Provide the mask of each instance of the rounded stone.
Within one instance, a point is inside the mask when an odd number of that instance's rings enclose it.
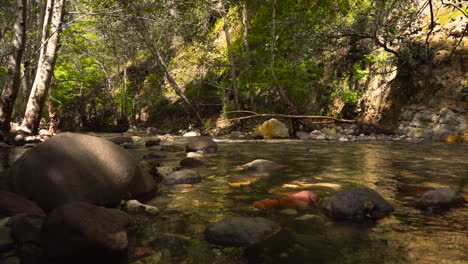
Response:
[[[367,188],[356,188],[354,189],[348,190],[337,193],[322,203],[322,207],[327,215],[332,218],[338,220],[344,220],[360,222],[369,219],[379,219],[388,215],[394,211],[393,206],[388,203],[379,193],[374,190]]]
[[[45,211],[49,211],[68,202],[83,201],[99,205],[112,205],[117,204],[122,200],[132,197],[136,198],[150,195],[154,192],[155,186],[151,175],[144,171],[128,152],[109,141],[101,138],[81,134],[63,133],[52,138],[23,154],[6,173],[6,183],[9,190],[35,202]]]
[[[210,153],[212,153],[217,152],[218,148],[218,146],[216,142],[210,137],[199,137],[189,142],[186,146],[186,152],[196,152],[200,150]]]
[[[205,231],[205,238],[208,242],[219,245],[240,247],[251,246],[256,244],[264,240],[278,232],[281,228],[275,223],[268,219],[260,217],[241,217],[238,216],[234,217],[229,217],[215,223],[210,224]]]

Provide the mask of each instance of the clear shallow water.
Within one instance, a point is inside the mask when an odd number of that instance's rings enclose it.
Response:
[[[391,142],[327,142],[282,140],[264,142],[220,141],[218,154],[205,154],[203,160],[207,165],[196,169],[203,178],[201,183],[191,186],[160,187],[159,195],[148,203],[160,207],[161,215],[154,217],[137,216],[137,225],[130,233],[131,263],[349,263],[465,263],[468,255],[468,211],[467,207],[455,209],[441,215],[425,215],[412,207],[412,202],[425,191],[434,187],[450,187],[460,190],[467,198],[468,190],[468,145],[428,144],[414,144]],[[294,211],[279,209],[259,210],[252,207],[253,202],[270,198],[276,198],[304,190],[312,190],[321,197],[327,197],[338,191],[363,186],[373,188],[383,195],[397,209],[394,214],[372,225],[360,225],[348,223],[335,223],[323,215],[318,208]],[[224,248],[211,245],[203,240],[205,226],[228,216],[262,216],[277,222],[283,228],[279,233],[257,246],[249,249]],[[282,170],[270,175],[255,175],[238,170],[238,166],[259,158],[273,160],[283,166]],[[180,153],[168,153],[168,158],[158,162],[163,166],[175,167],[184,155]],[[142,148],[129,151],[139,160],[148,151]],[[187,139],[177,138],[174,144],[184,146]],[[14,160],[20,153],[16,148],[9,160]]]
[[[466,197],[468,180],[468,147],[460,145],[432,144],[415,144],[388,142],[333,142],[289,141],[265,142],[218,142],[220,151],[215,154],[207,154],[203,160],[207,166],[196,169],[203,178],[202,183],[191,186],[161,187],[159,196],[149,202],[162,210],[161,217],[143,219],[134,234],[132,247],[150,247],[162,263],[466,263],[468,252],[468,209],[460,208],[441,215],[425,215],[412,207],[412,202],[425,191],[434,187],[451,187],[462,191]],[[296,211],[275,209],[264,211],[253,208],[252,203],[260,200],[279,197],[303,190],[310,190],[322,197],[327,197],[338,191],[363,186],[375,189],[395,206],[396,212],[391,216],[372,225],[359,225],[347,223],[335,223],[326,218],[317,208]],[[279,233],[258,246],[244,250],[211,246],[203,240],[203,231],[208,224],[233,215],[266,217],[281,225],[282,229]],[[271,175],[254,175],[237,170],[238,166],[259,158],[273,160],[282,165],[283,169]],[[164,166],[176,166],[180,158],[173,155],[160,163]],[[135,263],[156,263],[153,255],[136,261]],[[184,139],[179,139],[175,142],[183,147]]]

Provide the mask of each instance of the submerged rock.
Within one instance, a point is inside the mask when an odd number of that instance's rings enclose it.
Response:
[[[76,201],[83,201],[99,205],[110,205],[117,204],[122,200],[131,197],[140,197],[150,195],[154,192],[155,186],[151,175],[144,171],[128,152],[107,140],[100,138],[86,135],[69,133],[62,133],[52,138],[23,154],[5,173],[7,189],[35,202],[44,210],[48,211],[66,203]]]
[[[285,124],[281,122],[276,119],[272,118],[272,119],[266,121],[255,129],[252,134],[252,137],[257,138],[271,139],[274,138],[285,138],[289,137],[289,133],[288,129]]]
[[[215,223],[210,224],[205,231],[205,238],[208,242],[219,245],[240,247],[251,246],[260,242],[277,233],[280,229],[280,227],[272,221],[268,219],[260,217],[229,217]]]
[[[20,214],[25,214],[38,215],[45,216],[45,212],[35,203],[25,198],[14,193],[4,191],[0,191],[0,215],[9,216],[14,216]]]
[[[198,159],[194,158],[185,158],[180,161],[180,166],[187,168],[193,168],[205,165],[203,162]]]
[[[425,192],[416,202],[416,207],[422,209],[430,211],[435,212],[443,210],[447,210],[454,207],[462,206],[466,202],[463,196],[452,189],[448,188],[438,188]]]
[[[128,241],[126,227],[128,220],[124,217],[105,208],[82,202],[75,202],[56,208],[49,216],[44,224],[41,235],[41,243],[46,253],[49,258],[63,260],[69,258],[72,260],[81,259],[90,261],[96,258],[108,258],[125,256],[128,246]]]
[[[157,151],[152,151],[154,152],[151,152],[147,154],[142,157],[143,160],[159,159],[163,159],[167,157],[167,155],[161,152]]]
[[[108,140],[118,145],[120,145],[124,143],[134,143],[133,139],[131,138],[133,137],[127,136],[117,136],[119,137],[115,137],[108,139]]]
[[[145,147],[148,147],[157,146],[161,143],[161,139],[158,138],[156,139],[147,140],[145,143]]]
[[[280,166],[276,163],[275,162],[263,159],[257,159],[249,163],[242,165],[242,166],[245,170],[252,171],[259,173],[268,173],[280,169]]]
[[[193,184],[201,182],[201,178],[199,174],[195,171],[190,169],[182,169],[173,172],[163,178],[162,183],[167,185],[184,184]]]
[[[337,220],[345,220],[361,222],[367,219],[379,219],[388,215],[394,211],[393,206],[388,203],[379,193],[374,190],[367,188],[357,188],[350,190],[339,192],[323,202],[322,206],[327,216]]]
[[[186,152],[196,152],[200,150],[210,153],[212,153],[217,152],[218,148],[218,146],[216,142],[210,137],[199,137],[189,142],[186,146]]]

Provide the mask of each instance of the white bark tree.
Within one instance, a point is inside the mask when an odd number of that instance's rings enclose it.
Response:
[[[8,58],[8,69],[7,76],[4,88],[3,88],[0,100],[0,132],[4,138],[10,132],[10,125],[14,104],[16,100],[21,83],[21,64],[24,51],[26,44],[26,31],[27,9],[27,0],[17,0],[17,8],[16,17],[13,29],[12,51]]]
[[[38,66],[34,81],[28,101],[24,118],[19,130],[26,133],[36,133],[39,126],[41,115],[50,86],[55,65],[58,55],[61,29],[61,25],[63,20],[63,16],[65,0],[47,0],[46,10],[44,19],[44,23],[42,33],[42,44],[40,57],[38,62]]]

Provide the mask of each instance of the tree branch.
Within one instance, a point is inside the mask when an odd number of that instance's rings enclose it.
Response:
[[[225,112],[226,114],[231,113],[248,113],[252,115],[237,118],[227,119],[229,121],[234,121],[252,118],[261,117],[281,117],[285,118],[302,119],[320,119],[333,120],[329,123],[335,122],[350,123],[354,123],[357,121],[353,120],[339,119],[337,118],[325,116],[309,115],[298,115],[276,114],[261,114],[251,111],[244,110],[241,110],[237,111],[231,111]]]

